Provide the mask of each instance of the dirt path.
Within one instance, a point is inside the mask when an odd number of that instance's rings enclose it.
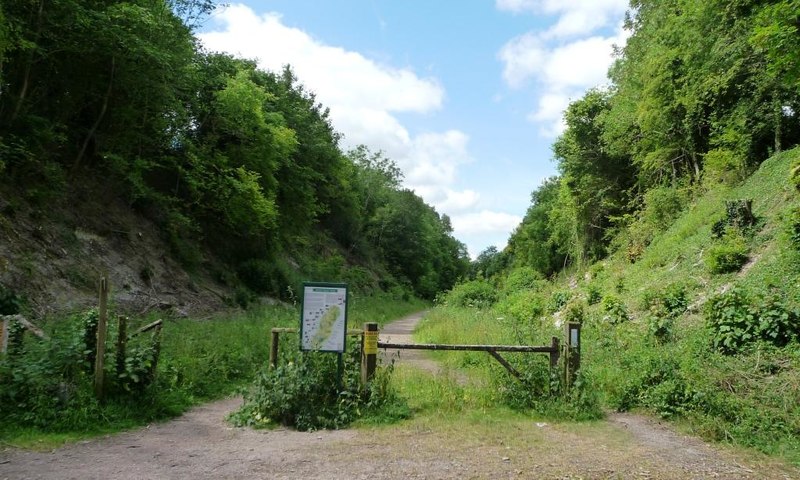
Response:
[[[787,479],[800,478],[799,471],[751,454],[745,457],[680,434],[654,420],[634,415],[613,415],[605,422],[550,425],[529,420],[508,420],[495,425],[490,420],[470,418],[458,423],[416,419],[395,427],[304,433],[284,429],[261,431],[230,427],[223,418],[240,404],[241,399],[228,399],[196,408],[178,419],[129,432],[74,444],[47,453],[8,449],[0,451],[0,479],[206,479],[229,478],[280,479],[381,479],[407,478],[440,479],[473,478],[632,479]],[[382,338],[403,341],[420,317],[408,318],[386,327]],[[399,359],[435,372],[437,366],[428,360],[403,352]]]

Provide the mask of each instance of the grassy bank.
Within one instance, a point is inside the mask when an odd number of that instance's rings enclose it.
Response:
[[[521,266],[489,280],[478,280],[457,286],[437,306],[418,331],[419,340],[428,342],[548,344],[551,335],[562,335],[560,327],[566,320],[583,322],[582,366],[585,383],[606,409],[647,411],[656,416],[676,421],[690,432],[715,441],[748,447],[800,464],[800,268],[800,252],[790,238],[800,200],[787,172],[800,155],[798,148],[770,158],[740,186],[728,187],[721,185],[694,191],[674,221],[660,227],[640,254],[632,262],[624,229],[615,241],[617,252],[594,264],[563,271],[557,278],[545,279],[532,270]],[[450,367],[477,372],[489,378],[505,375],[484,353],[447,353],[438,357]],[[726,200],[751,199],[755,224],[746,228],[728,227],[722,235],[714,236],[715,224],[726,217]],[[526,364],[525,358],[509,358],[520,369],[539,371],[540,367]]]

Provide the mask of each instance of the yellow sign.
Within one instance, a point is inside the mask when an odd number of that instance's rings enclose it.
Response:
[[[371,354],[378,354],[378,331],[365,331],[364,334],[364,354],[370,355]]]

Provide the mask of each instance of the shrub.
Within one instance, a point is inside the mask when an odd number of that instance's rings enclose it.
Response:
[[[12,291],[0,285],[0,315],[12,315],[20,313],[20,310],[22,306],[22,299]]]
[[[744,346],[757,340],[766,341],[776,346],[781,347],[798,338],[800,334],[800,313],[786,304],[782,299],[772,296],[765,298],[753,295],[739,287],[735,287],[729,291],[713,297],[707,302],[705,315],[707,325],[711,333],[713,346],[724,354],[738,353]]]
[[[786,220],[786,227],[790,242],[796,250],[800,250],[800,207],[796,207],[789,210]]]
[[[444,303],[448,305],[467,307],[485,308],[494,304],[497,300],[497,290],[490,282],[483,280],[471,280],[457,285],[444,296]]]
[[[665,315],[649,315],[647,318],[648,330],[649,334],[655,338],[658,343],[666,343],[672,340],[674,332],[674,326],[675,320],[673,316]]]
[[[620,299],[614,296],[608,296],[603,299],[601,306],[605,313],[604,320],[612,324],[618,324],[626,322],[629,318],[625,305]]]
[[[513,269],[508,275],[505,281],[505,290],[509,293],[526,289],[539,289],[546,283],[541,273],[531,267],[524,266]]]
[[[587,288],[587,301],[589,305],[593,305],[599,303],[602,299],[602,294],[600,288],[594,284],[590,284]]]
[[[718,274],[736,272],[747,262],[748,258],[749,249],[742,235],[734,231],[729,229],[722,239],[710,247],[706,259],[706,263],[711,273]]]
[[[361,392],[359,364],[360,351],[354,349],[345,355],[342,373],[337,372],[337,361],[334,355],[314,352],[300,353],[295,351],[289,356],[284,356],[282,363],[275,368],[266,367],[258,375],[254,384],[245,396],[245,404],[230,417],[237,426],[263,427],[275,423],[296,428],[303,431],[325,428],[334,429],[343,428],[369,412],[388,411],[401,418],[408,416],[410,412],[391,387],[389,382],[392,366],[379,371],[368,392]]]
[[[746,172],[746,166],[743,158],[730,150],[721,148],[717,148],[707,152],[704,159],[704,167],[703,172],[704,182],[709,185],[718,184],[722,184],[731,186],[740,182],[745,178]]]
[[[552,313],[554,313],[562,309],[566,305],[569,300],[571,296],[570,292],[562,290],[553,293],[548,304],[547,310]]]
[[[532,290],[521,290],[510,294],[496,305],[497,310],[503,314],[514,318],[521,321],[529,321],[540,316],[544,313],[544,308],[541,294]]]
[[[565,309],[564,318],[565,322],[583,323],[586,315],[586,307],[584,302],[577,300],[573,300],[567,304]]]

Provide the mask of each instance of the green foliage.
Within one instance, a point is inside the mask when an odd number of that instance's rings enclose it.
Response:
[[[84,428],[96,422],[103,408],[94,397],[92,385],[95,347],[94,336],[89,343],[90,334],[96,331],[97,313],[93,310],[63,321],[47,340],[23,338],[21,326],[14,340],[21,348],[11,348],[9,354],[0,360],[0,400],[5,404],[3,424],[32,427],[54,431],[66,431]],[[106,389],[109,402],[116,406],[132,404],[135,400],[143,402],[143,416],[153,415],[149,408],[155,401],[149,388],[154,379],[154,361],[157,354],[150,335],[142,335],[129,342],[124,357],[115,350],[116,329],[112,326],[109,330],[109,343],[105,361]]]
[[[590,305],[594,305],[598,303],[602,300],[602,292],[599,286],[591,283],[587,287],[587,303]]]
[[[786,218],[786,228],[791,244],[796,250],[800,250],[800,207],[795,207],[789,211]]]
[[[686,192],[680,189],[669,187],[654,187],[646,192],[643,197],[645,207],[635,216],[622,218],[623,226],[626,221],[630,222],[625,231],[620,234],[620,239],[626,241],[625,249],[627,258],[633,263],[639,258],[658,232],[662,231],[674,222],[678,217],[686,202]]]
[[[524,290],[541,290],[546,283],[541,273],[532,267],[526,266],[513,268],[505,277],[503,287],[504,291],[509,293]]]
[[[394,420],[407,417],[410,413],[391,387],[390,380],[392,366],[381,370],[367,392],[362,391],[360,380],[360,351],[353,350],[344,356],[343,369],[340,384],[336,356],[323,353],[293,353],[281,359],[281,364],[275,368],[265,368],[258,375],[254,384],[245,396],[245,402],[241,409],[230,416],[236,425],[262,427],[277,423],[305,431],[325,428],[336,429],[345,427],[357,419],[372,413],[389,412],[391,417],[383,420]]]
[[[570,292],[565,290],[562,290],[553,292],[548,302],[547,309],[548,312],[553,313],[557,312],[563,308],[571,298]]]
[[[716,274],[729,273],[738,271],[748,261],[749,248],[743,236],[735,230],[728,230],[726,234],[709,248],[708,255],[705,260],[710,272]]]
[[[800,332],[800,312],[796,308],[792,308],[783,301],[773,296],[764,297],[755,295],[735,286],[730,291],[713,297],[708,301],[705,312],[706,322],[711,333],[713,347],[725,354],[736,354],[745,346],[758,340],[768,342],[776,346],[781,347],[797,339]]]
[[[704,157],[704,162],[703,179],[706,184],[711,185],[719,184],[731,186],[736,184],[744,180],[746,173],[746,166],[743,158],[737,155],[737,153],[729,149],[717,148],[707,152]]]
[[[543,315],[545,311],[544,301],[541,293],[533,290],[517,290],[509,293],[497,303],[496,309],[501,313],[522,322],[531,321]]]
[[[564,310],[564,321],[570,323],[583,323],[586,317],[586,305],[583,301],[575,299],[567,304]]]
[[[601,308],[605,314],[603,318],[606,321],[612,324],[619,324],[629,321],[629,316],[627,310],[623,301],[619,298],[612,295],[605,296],[601,304]]]
[[[497,289],[492,284],[485,280],[471,280],[457,285],[444,296],[443,300],[438,303],[446,305],[475,308],[485,308],[491,306],[498,300]]]
[[[20,313],[23,302],[19,296],[11,290],[1,285],[0,286],[0,315],[12,315]]]
[[[547,277],[564,266],[564,255],[559,250],[558,246],[553,240],[554,230],[550,220],[551,212],[556,205],[558,197],[560,181],[558,178],[552,177],[543,182],[541,186],[531,194],[531,204],[519,226],[511,233],[506,250],[512,258],[513,265],[521,265],[531,267]]]

